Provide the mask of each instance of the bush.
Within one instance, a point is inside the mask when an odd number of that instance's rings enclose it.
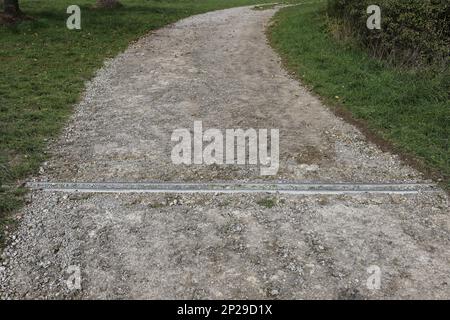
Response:
[[[368,47],[373,54],[386,58],[395,63],[420,64],[443,64],[447,65],[450,53],[450,2],[445,0],[328,0],[328,15],[340,24],[350,30],[352,35],[364,45]],[[366,11],[370,4],[375,4],[381,7],[381,19],[382,26],[381,30],[369,30],[366,26],[368,15]]]

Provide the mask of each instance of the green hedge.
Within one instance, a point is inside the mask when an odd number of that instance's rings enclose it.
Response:
[[[328,0],[328,15],[347,27],[353,35],[377,55],[389,58],[395,62],[418,64],[448,64],[450,52],[450,0]],[[368,6],[373,4],[381,7],[381,30],[369,30],[366,26],[366,22],[369,15],[366,11]]]

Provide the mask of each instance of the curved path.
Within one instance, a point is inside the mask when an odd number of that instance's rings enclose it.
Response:
[[[252,298],[450,298],[450,220],[447,195],[439,191],[408,194],[344,194],[276,195],[240,193],[223,194],[83,193],[47,192],[35,190],[21,213],[21,223],[5,251],[0,272],[0,297],[5,298]],[[289,181],[331,183],[423,183],[419,173],[404,165],[394,156],[369,143],[359,131],[334,115],[282,69],[279,58],[268,45],[264,32],[275,10],[253,10],[249,8],[235,8],[191,17],[150,34],[131,46],[126,52],[108,62],[89,85],[83,99],[61,137],[49,148],[52,156],[35,181],[66,182],[164,182]],[[171,159],[171,134],[176,129],[193,127],[194,121],[202,121],[204,128],[231,129],[235,128],[280,129],[280,167],[276,176],[261,176],[257,167],[224,165],[173,165]],[[379,289],[367,285],[368,267],[379,266],[381,280]],[[81,290],[67,286],[66,280],[80,268]]]

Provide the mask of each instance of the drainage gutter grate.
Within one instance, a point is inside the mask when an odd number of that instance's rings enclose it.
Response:
[[[155,183],[99,183],[45,182],[30,182],[25,185],[31,189],[52,192],[85,193],[273,193],[296,194],[347,194],[370,193],[397,194],[411,194],[423,192],[438,192],[439,190],[435,184],[422,184],[412,183],[400,184],[396,183],[378,184],[364,184],[342,183],[331,184],[327,183],[269,183],[263,182],[254,183],[250,182],[246,183],[165,183],[161,182]]]

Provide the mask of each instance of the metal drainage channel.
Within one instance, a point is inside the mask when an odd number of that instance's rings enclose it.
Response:
[[[356,183],[271,183],[267,182],[225,183],[165,183],[161,182],[151,183],[102,183],[96,182],[90,183],[86,182],[82,183],[66,182],[30,182],[25,185],[31,189],[52,192],[83,193],[269,193],[292,194],[361,194],[369,193],[380,194],[413,194],[425,192],[438,192],[439,190],[436,185],[432,184],[408,183]]]

